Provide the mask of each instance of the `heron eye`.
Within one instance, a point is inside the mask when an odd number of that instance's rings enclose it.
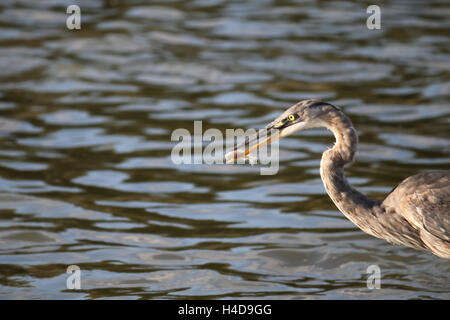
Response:
[[[295,116],[292,114],[288,116],[288,120],[292,121],[295,120]]]

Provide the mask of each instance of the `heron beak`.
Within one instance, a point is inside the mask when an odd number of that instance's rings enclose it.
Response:
[[[280,131],[276,127],[276,125],[271,125],[264,129],[260,129],[254,136],[246,137],[245,141],[240,144],[232,151],[228,152],[225,156],[226,163],[233,163],[239,159],[251,159],[250,153],[255,150],[259,150],[261,147],[266,146],[280,138]]]

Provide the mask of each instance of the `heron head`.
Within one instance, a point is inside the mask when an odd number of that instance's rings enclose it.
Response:
[[[278,129],[279,131],[280,137],[286,137],[298,131],[301,131],[312,128],[326,126],[326,121],[327,116],[330,111],[338,111],[339,109],[331,104],[314,99],[310,99],[306,100],[303,100],[290,107],[266,127],[267,130]]]
[[[327,124],[326,118],[330,111],[340,111],[337,107],[322,101],[314,99],[310,99],[306,100],[303,100],[290,107],[274,120],[270,123],[257,135],[248,139],[242,144],[238,146],[232,151],[225,155],[227,162],[232,162],[242,157],[246,157],[252,149],[258,148],[265,143],[269,144],[277,138],[280,138],[288,136],[296,132],[312,128],[326,126]]]

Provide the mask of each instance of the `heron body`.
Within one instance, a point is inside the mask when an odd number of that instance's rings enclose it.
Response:
[[[285,137],[295,132],[317,127],[324,127],[332,131],[336,140],[334,147],[323,153],[320,168],[320,174],[326,191],[339,210],[351,221],[366,233],[394,244],[399,244],[418,249],[427,250],[442,258],[450,258],[450,171],[436,171],[419,173],[404,180],[382,201],[378,201],[370,199],[350,185],[344,174],[344,166],[353,161],[358,142],[358,136],[349,118],[338,108],[330,104],[316,100],[304,100],[291,107],[265,128],[269,133],[279,129],[279,137]]]

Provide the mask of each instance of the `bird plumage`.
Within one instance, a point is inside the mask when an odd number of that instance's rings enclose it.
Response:
[[[385,199],[381,204],[385,210],[395,209],[395,212],[407,220],[419,233],[421,239],[429,250],[442,257],[450,258],[450,175],[448,171],[432,171],[417,174],[406,179],[397,186]]]
[[[303,100],[288,109],[266,127],[269,134],[278,129],[281,137],[287,136],[295,132],[317,127],[324,127],[333,132],[336,142],[333,148],[323,152],[320,168],[320,172],[326,191],[339,210],[350,220],[365,232],[375,237],[384,239],[391,243],[404,245],[413,248],[427,250],[440,257],[450,258],[450,171],[423,172],[405,179],[382,202],[370,199],[350,185],[345,176],[343,168],[347,164],[353,161],[358,142],[358,137],[350,119],[338,108],[328,103],[317,100]]]

